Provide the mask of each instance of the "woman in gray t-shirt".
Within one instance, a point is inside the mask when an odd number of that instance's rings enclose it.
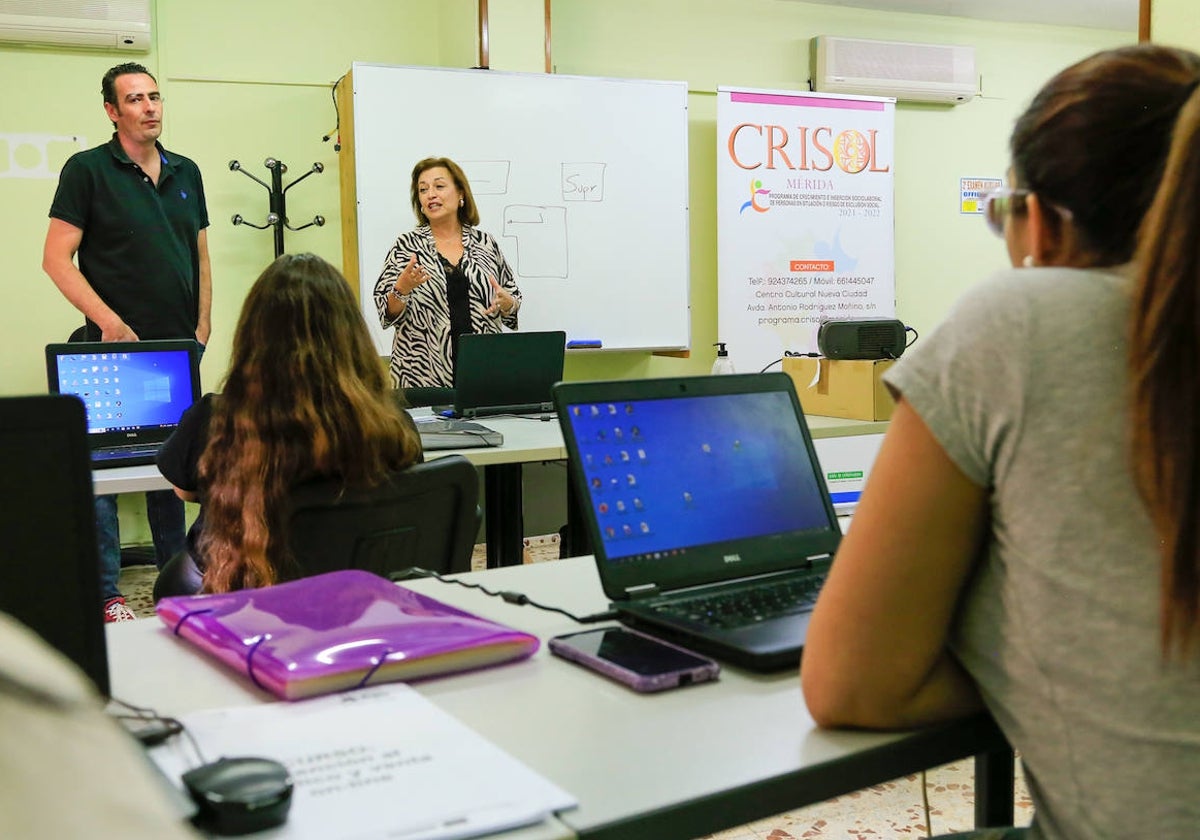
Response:
[[[986,217],[1006,244],[1013,268],[971,289],[941,326],[903,358],[886,377],[898,403],[868,485],[815,610],[804,653],[802,681],[809,710],[820,725],[907,729],[988,708],[1022,757],[1036,812],[1028,836],[1042,838],[1200,837],[1200,493],[1200,55],[1146,44],[1093,55],[1051,78],[1017,122],[1011,140],[1011,186],[989,197]],[[1135,257],[1142,217],[1149,221]]]

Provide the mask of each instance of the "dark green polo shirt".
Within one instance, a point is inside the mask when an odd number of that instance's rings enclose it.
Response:
[[[63,167],[49,214],[84,231],[78,253],[78,267],[98,294],[142,339],[194,338],[198,315],[199,255],[196,237],[209,223],[200,171],[193,161],[158,147],[162,162],[158,186],[124,153],[115,133],[108,143],[73,155]],[[100,329],[89,321],[89,339],[100,340]]]

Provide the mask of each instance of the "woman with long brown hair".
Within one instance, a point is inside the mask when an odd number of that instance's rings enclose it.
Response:
[[[180,426],[159,452],[158,466],[182,498],[201,502],[201,512],[189,533],[189,550],[164,568],[155,587],[155,598],[194,591],[219,592],[269,585],[294,576],[283,519],[286,499],[294,485],[316,477],[340,477],[349,488],[370,487],[389,473],[421,460],[420,437],[391,389],[350,286],[336,268],[314,254],[282,255],[267,267],[247,295],[235,333],[230,367],[220,395],[207,395],[182,417]]]
[[[1013,268],[970,289],[943,324],[885,374],[898,404],[866,488],[813,614],[800,674],[810,713],[821,725],[894,728],[919,726],[988,708],[1021,756],[1035,807],[1033,825],[988,837],[1077,838],[1193,838],[1200,828],[1200,397],[1200,55],[1146,44],[1098,53],[1055,75],[1019,119],[1011,138],[1011,185],[988,199],[988,222],[1005,241]]]

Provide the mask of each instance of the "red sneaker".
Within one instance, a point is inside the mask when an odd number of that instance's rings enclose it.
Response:
[[[136,620],[137,617],[132,610],[127,607],[124,597],[119,596],[106,601],[104,608],[104,621],[107,623],[129,621]]]

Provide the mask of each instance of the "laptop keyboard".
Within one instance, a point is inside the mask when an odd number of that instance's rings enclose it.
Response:
[[[144,457],[152,458],[158,453],[159,445],[148,445],[143,443],[124,446],[113,446],[92,452],[92,462],[120,459]]]
[[[690,620],[719,629],[732,629],[754,624],[777,617],[811,611],[825,578],[824,574],[801,578],[790,578],[773,583],[759,583],[753,587],[677,600],[654,606],[654,610],[663,615]]]

